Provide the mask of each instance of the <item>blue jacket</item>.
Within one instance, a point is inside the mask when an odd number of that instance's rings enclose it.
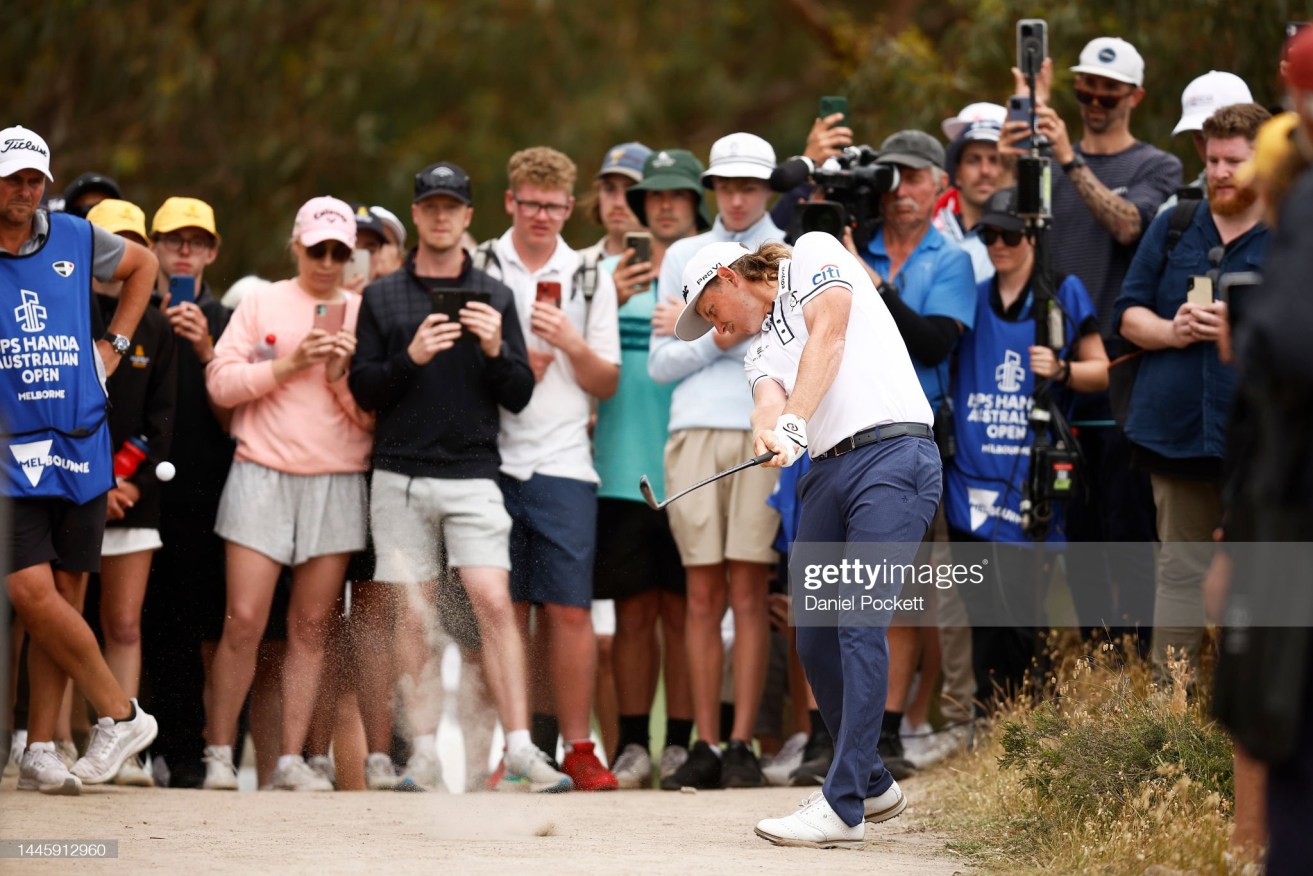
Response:
[[[1196,342],[1185,348],[1146,351],[1135,382],[1125,432],[1132,442],[1160,455],[1176,459],[1221,458],[1224,454],[1226,425],[1234,394],[1236,378],[1234,370],[1220,362],[1215,342]],[[1174,248],[1167,253],[1167,242],[1172,210],[1158,215],[1145,233],[1114,306],[1113,324],[1120,331],[1122,316],[1129,307],[1144,306],[1162,318],[1171,320],[1187,298],[1188,278],[1214,270],[1207,257],[1210,250],[1222,243],[1205,199]],[[1221,261],[1216,277],[1233,272],[1257,271],[1263,262],[1270,233],[1262,222],[1231,243]]]

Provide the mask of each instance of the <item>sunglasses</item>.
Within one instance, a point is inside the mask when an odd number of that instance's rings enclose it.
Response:
[[[1073,90],[1077,99],[1081,104],[1089,105],[1095,104],[1104,109],[1113,109],[1129,96],[1130,92],[1115,95],[1103,94],[1098,94],[1077,88]]]
[[[319,261],[328,255],[334,262],[344,263],[350,260],[352,256],[352,249],[339,242],[323,241],[312,246],[306,247],[306,252],[312,260]]]
[[[992,227],[984,227],[980,233],[981,240],[988,246],[992,246],[1001,239],[1007,247],[1015,247],[1020,244],[1024,236],[1024,230],[1003,230]]]

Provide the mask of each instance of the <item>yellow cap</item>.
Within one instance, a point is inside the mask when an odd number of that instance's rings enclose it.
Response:
[[[1273,117],[1263,124],[1255,138],[1253,156],[1236,170],[1235,178],[1238,185],[1248,187],[1256,180],[1268,182],[1287,156],[1297,148],[1292,139],[1292,134],[1299,121],[1298,113],[1286,112]]]
[[[144,212],[136,205],[128,201],[116,199],[104,199],[98,203],[88,212],[86,217],[89,221],[111,233],[117,234],[125,232],[131,232],[139,236],[143,243],[148,239]]]
[[[183,197],[170,197],[163,203],[154,216],[151,230],[151,234],[165,234],[182,228],[193,227],[202,229],[212,234],[217,240],[221,237],[217,232],[213,208],[208,204],[198,199]]]

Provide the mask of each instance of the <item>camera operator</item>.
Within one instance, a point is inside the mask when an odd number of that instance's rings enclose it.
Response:
[[[1225,422],[1235,391],[1235,370],[1219,361],[1218,343],[1227,331],[1226,303],[1213,299],[1212,290],[1221,274],[1259,270],[1269,239],[1257,193],[1237,183],[1236,170],[1252,157],[1258,129],[1271,115],[1257,103],[1225,106],[1203,123],[1208,198],[1201,202],[1186,202],[1155,219],[1140,245],[1114,308],[1114,322],[1123,337],[1146,351],[1136,379],[1125,429],[1135,466],[1150,473],[1162,549],[1157,560],[1152,655],[1156,674],[1165,680],[1169,647],[1197,663],[1204,617],[1201,584],[1210,554],[1188,543],[1208,543],[1221,520],[1221,465],[1225,447]],[[1188,225],[1175,225],[1173,217],[1186,210],[1193,211]]]

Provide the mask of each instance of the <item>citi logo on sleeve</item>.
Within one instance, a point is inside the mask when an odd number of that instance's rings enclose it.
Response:
[[[839,268],[833,264],[829,264],[822,267],[811,279],[813,286],[819,286],[826,282],[839,279],[840,275]]]
[[[45,321],[47,314],[46,308],[40,304],[37,293],[29,290],[20,290],[22,304],[13,310],[21,329],[26,332],[31,333],[39,332],[45,330]]]

